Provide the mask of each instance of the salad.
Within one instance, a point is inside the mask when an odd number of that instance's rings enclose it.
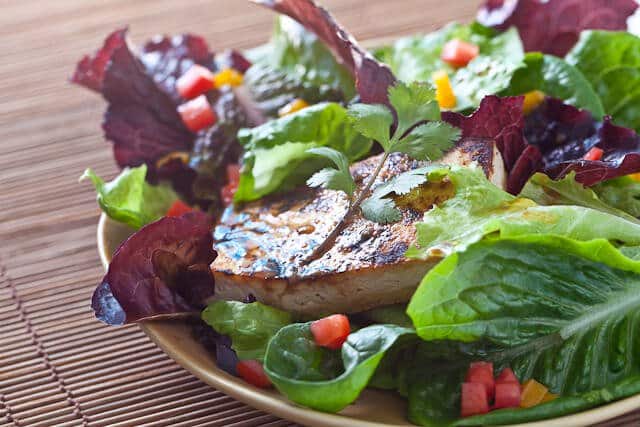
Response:
[[[499,425],[558,417],[640,393],[640,54],[640,39],[632,33],[640,15],[635,0],[553,0],[487,1],[471,24],[452,23],[431,34],[412,35],[367,51],[314,0],[255,0],[279,14],[270,43],[251,50],[212,52],[203,38],[191,34],[156,38],[137,48],[127,40],[125,28],[111,33],[97,52],[80,60],[71,81],[102,94],[108,104],[102,126],[122,172],[108,183],[88,169],[83,176],[94,184],[103,213],[132,228],[132,235],[117,250],[105,276],[92,297],[96,318],[111,325],[171,318],[194,319],[194,334],[215,353],[218,366],[258,387],[274,387],[297,405],[334,413],[353,403],[365,388],[383,389],[406,398],[409,420],[418,425]]]

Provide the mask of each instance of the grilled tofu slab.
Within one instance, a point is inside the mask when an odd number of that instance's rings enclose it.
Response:
[[[236,209],[228,208],[214,231],[214,248],[219,254],[211,266],[216,288],[214,299],[242,300],[251,295],[261,302],[301,316],[319,316],[332,313],[354,313],[385,305],[407,302],[424,275],[439,259],[426,260],[410,260],[403,255],[415,239],[415,223],[421,220],[424,212],[408,207],[403,208],[402,220],[382,226],[356,214],[347,225],[330,250],[321,257],[309,263],[304,262],[342,218],[348,207],[347,199],[341,192],[300,187],[299,191],[265,198]],[[467,142],[456,147],[440,162],[449,164],[466,165],[475,162],[481,165],[488,177],[496,184],[504,188],[505,173],[501,155],[492,143]],[[378,184],[406,171],[426,165],[397,154],[390,157],[377,180]],[[351,170],[360,190],[380,159],[376,156],[353,165]]]

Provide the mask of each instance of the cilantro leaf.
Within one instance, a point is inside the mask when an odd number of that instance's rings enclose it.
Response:
[[[317,155],[328,158],[336,165],[337,169],[333,168],[325,168],[317,172],[308,179],[307,184],[312,187],[321,187],[327,189],[342,191],[351,197],[355,191],[356,185],[350,172],[349,167],[349,159],[341,152],[328,147],[319,147],[307,150],[308,153]]]
[[[436,98],[434,89],[430,84],[424,83],[414,82],[408,85],[402,82],[398,82],[397,84],[389,88],[389,99],[397,114],[398,123],[394,138],[397,140],[401,138],[407,130],[419,122],[426,121],[440,120],[440,110]]]
[[[406,154],[415,159],[420,160],[429,160],[433,161],[441,158],[446,151],[452,147],[459,138],[461,133],[460,129],[452,126],[447,123],[434,121],[423,124],[416,127],[412,131],[393,146],[393,150],[399,152]]]
[[[408,171],[394,177],[390,180],[382,184],[376,188],[371,197],[383,198],[393,193],[400,195],[408,194],[409,192],[427,181],[427,173],[433,168],[429,167],[425,167]]]
[[[401,211],[396,207],[395,202],[387,197],[393,193],[400,195],[407,194],[414,189],[427,181],[427,173],[431,168],[419,168],[401,174],[382,184],[375,189],[371,196],[364,201],[361,206],[362,213],[365,218],[371,221],[384,224],[394,222],[401,219]]]
[[[401,220],[401,213],[399,209],[397,209],[393,200],[388,199],[374,198],[373,196],[361,202],[361,209],[363,216],[367,219],[374,222],[382,224],[392,223]]]
[[[348,112],[353,124],[354,128],[364,136],[380,143],[387,152],[390,138],[390,129],[394,119],[390,110],[383,105],[359,104],[350,105]]]

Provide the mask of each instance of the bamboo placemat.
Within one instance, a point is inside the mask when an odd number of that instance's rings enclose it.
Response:
[[[79,57],[99,46],[106,35],[118,26],[129,23],[134,40],[139,42],[156,33],[194,32],[206,36],[213,48],[250,47],[266,40],[271,26],[272,14],[240,0],[105,0],[0,0],[0,426],[287,426],[292,424],[251,408],[202,383],[163,354],[136,326],[109,328],[94,320],[89,307],[89,297],[103,273],[96,251],[95,232],[99,213],[89,184],[79,185],[76,178],[89,166],[108,179],[116,174],[109,145],[103,142],[100,125],[104,104],[100,98],[66,83]],[[404,0],[325,0],[325,4],[361,39],[430,30],[452,19],[469,20],[477,1]],[[640,416],[635,415],[610,425],[637,425]]]

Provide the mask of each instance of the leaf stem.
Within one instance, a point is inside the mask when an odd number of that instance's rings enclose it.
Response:
[[[309,256],[303,260],[302,264],[305,265],[310,263],[315,260],[320,258],[327,252],[328,252],[347,224],[349,219],[355,213],[370,191],[381,170],[389,156],[391,152],[385,152],[373,173],[369,177],[363,189],[358,195],[358,196],[349,206],[347,210],[337,225],[331,232],[322,242],[319,246],[317,246]]]

